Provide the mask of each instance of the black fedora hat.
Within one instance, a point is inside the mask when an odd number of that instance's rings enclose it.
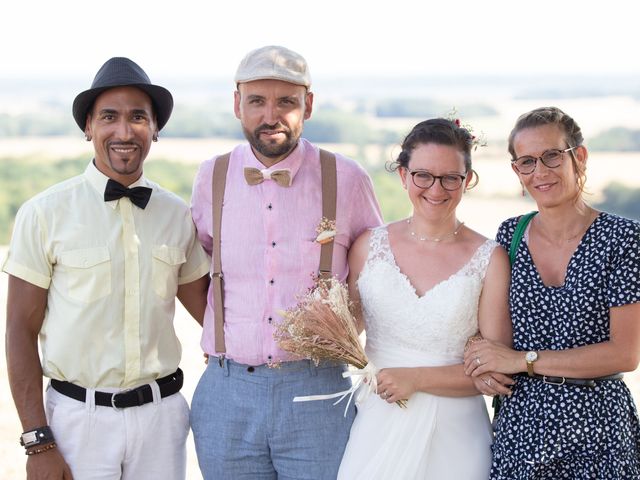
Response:
[[[125,57],[115,57],[110,59],[100,68],[95,77],[90,89],[82,92],[75,98],[72,109],[74,118],[81,130],[85,131],[86,118],[96,99],[101,93],[111,88],[125,86],[134,86],[146,92],[151,97],[156,116],[158,130],[162,129],[170,117],[173,106],[173,99],[171,93],[163,87],[152,84],[149,78],[139,65]]]

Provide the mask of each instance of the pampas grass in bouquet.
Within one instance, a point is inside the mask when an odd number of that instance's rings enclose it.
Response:
[[[274,337],[281,349],[304,358],[311,359],[317,365],[322,361],[330,361],[349,364],[357,370],[344,372],[344,376],[357,376],[351,389],[333,394],[307,397],[296,397],[294,401],[316,400],[340,397],[336,404],[349,395],[348,406],[354,393],[364,381],[365,387],[357,401],[362,400],[371,393],[377,393],[376,368],[369,362],[359,338],[352,303],[349,298],[347,286],[335,278],[319,279],[315,284],[300,300],[296,306],[280,313],[283,319],[274,332]],[[406,406],[406,400],[398,400],[397,404],[402,407]]]

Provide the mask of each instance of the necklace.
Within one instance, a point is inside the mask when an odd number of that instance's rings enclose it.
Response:
[[[590,213],[586,219],[579,227],[578,232],[565,238],[557,238],[558,243],[568,243],[578,238],[578,237],[582,237],[589,228],[594,219],[593,214],[594,213]],[[543,237],[550,243],[554,243],[551,239],[554,237],[548,235],[544,228],[540,224],[539,219],[536,223],[537,223],[538,229]]]
[[[465,222],[460,222],[458,226],[453,231],[446,234],[440,237],[434,237],[420,236],[410,229],[409,230],[410,235],[420,241],[440,242],[445,239],[451,236],[456,237]],[[411,225],[411,218],[406,220],[408,225]]]

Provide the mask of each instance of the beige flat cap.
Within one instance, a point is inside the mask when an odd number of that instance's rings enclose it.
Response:
[[[310,74],[306,60],[299,54],[281,46],[265,46],[248,53],[241,62],[238,68],[234,79],[237,84],[241,83],[245,83],[257,80],[272,79],[279,80],[298,85],[304,86],[308,89],[311,84]]]

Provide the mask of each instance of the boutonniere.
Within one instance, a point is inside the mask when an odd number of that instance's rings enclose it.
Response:
[[[315,241],[321,244],[327,243],[333,240],[336,235],[336,224],[335,220],[330,220],[323,216],[319,224],[316,228],[316,231],[318,234]]]

